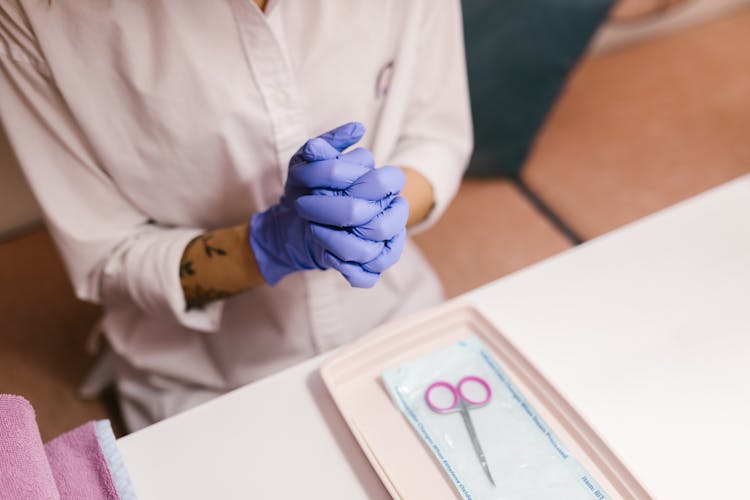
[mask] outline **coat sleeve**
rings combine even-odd
[[[414,66],[411,70],[415,72],[407,97],[406,108],[400,134],[388,163],[412,168],[420,172],[432,185],[435,204],[427,219],[413,229],[418,230],[428,227],[440,217],[456,193],[471,154],[473,139],[464,47],[461,10],[459,0],[429,0],[423,3]]]
[[[135,304],[150,315],[162,316],[190,328],[203,331],[215,331],[219,328],[223,301],[214,302],[202,310],[187,309],[179,278],[179,265],[186,243],[203,232],[201,228],[167,227],[154,222],[130,203],[97,159],[54,83],[54,79],[37,45],[22,9],[15,0],[0,0],[0,120],[26,177],[42,209],[46,223],[61,253],[76,294],[80,299],[116,308],[119,303]]]

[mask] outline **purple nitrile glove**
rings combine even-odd
[[[355,238],[359,241],[369,241],[373,243],[382,243],[382,250],[373,258],[351,259],[334,249],[324,253],[323,258],[326,265],[339,271],[353,287],[368,288],[374,286],[383,271],[397,262],[403,250],[406,239],[406,221],[408,217],[408,204],[404,198],[397,196],[392,201],[390,205],[373,219],[364,225],[345,229],[339,229],[313,224],[310,229],[314,235],[322,240],[331,241],[345,240],[352,246],[358,245],[349,238]]]
[[[384,211],[403,188],[405,181],[405,176],[400,168],[389,166],[385,166],[367,172],[355,181],[347,188],[334,190],[330,189],[314,189],[313,194],[298,197],[295,204],[300,215],[309,220],[321,224],[343,227],[350,227],[359,226],[367,223]]]
[[[405,176],[400,168],[388,166],[368,171],[345,188],[319,187],[312,189],[312,194],[297,196],[295,205],[300,216],[312,222],[326,226],[313,225],[312,230],[315,235],[332,234],[340,228],[366,240],[384,242],[384,248],[378,256],[370,262],[352,261],[333,252],[324,256],[326,264],[340,272],[354,287],[371,287],[377,282],[380,273],[397,262],[403,250],[406,239],[406,226],[409,210],[407,201],[398,195],[405,185]],[[315,155],[307,155],[308,160],[329,161],[333,158],[342,158],[348,155],[348,161],[372,168],[374,163],[371,153],[365,149],[359,148],[343,156],[331,144],[315,141]],[[337,146],[346,146],[352,144],[338,142]]]
[[[292,200],[300,215],[310,221],[329,226],[344,227],[353,227],[365,225],[374,219],[383,222],[381,215],[391,204],[394,199],[403,188],[405,183],[405,177],[401,169],[391,166],[374,169],[374,160],[371,153],[362,147],[344,154],[326,141],[322,140],[325,135],[311,140],[296,154],[292,162],[296,167],[290,167],[290,179],[294,179],[295,188],[289,190],[284,202],[289,204]],[[393,216],[408,215],[408,206],[402,202],[398,208],[392,211]],[[339,137],[337,145],[346,147],[352,143]],[[362,168],[361,175],[352,179],[358,172],[352,164]],[[298,167],[304,159],[308,162],[302,168]],[[323,181],[327,182],[328,186],[322,186]]]
[[[369,288],[375,285],[380,276],[380,274],[399,260],[406,241],[406,229],[404,228],[395,236],[391,239],[384,242],[384,246],[380,254],[375,258],[363,264],[338,258],[337,256],[331,253],[326,253],[324,257],[328,265],[342,274],[352,286],[362,288]]]
[[[359,178],[374,168],[374,160],[370,152],[363,148],[358,148],[348,153],[341,152],[359,141],[364,133],[364,126],[356,121],[336,128],[306,142],[290,159],[288,176],[281,202],[290,206],[301,196],[307,195],[318,189],[334,191],[347,188]]]
[[[393,167],[382,167],[365,174],[348,188],[336,191],[316,189],[317,194],[303,196],[297,199],[296,206],[300,216],[323,225],[313,225],[312,230],[315,235],[340,231],[347,231],[363,240],[383,242],[384,246],[380,254],[372,261],[352,261],[335,252],[327,253],[324,257],[327,264],[338,271],[349,281],[352,286],[365,288],[374,286],[383,271],[397,262],[403,250],[406,239],[406,225],[409,213],[408,203],[404,198],[398,195],[404,183],[404,176],[400,169]],[[341,226],[343,220],[346,228],[338,229],[329,226]]]
[[[310,269],[325,269],[331,266],[329,254],[345,262],[365,263],[377,258],[385,247],[384,241],[373,241],[360,238],[351,231],[335,230],[316,225],[298,215],[295,202],[299,197],[307,195],[315,189],[327,190],[334,192],[348,188],[357,180],[372,170],[374,162],[369,151],[360,148],[344,155],[341,151],[357,142],[365,131],[361,124],[351,123],[340,127],[308,141],[290,160],[289,174],[283,195],[279,203],[252,217],[250,225],[250,243],[261,273],[269,284],[276,284],[281,278],[294,271]],[[350,214],[334,207],[328,217],[332,224],[340,227],[347,226],[351,218]]]
[[[262,275],[269,284],[274,285],[285,276],[295,271],[315,269],[323,270],[332,267],[329,256],[334,255],[344,261],[366,263],[378,258],[385,246],[385,242],[366,241],[347,231],[331,229],[311,223],[298,215],[294,209],[279,203],[260,213],[253,215],[250,224],[250,243]]]

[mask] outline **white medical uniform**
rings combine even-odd
[[[455,0],[271,0],[264,14],[251,0],[193,1],[153,0],[80,1],[0,0],[0,117],[24,171],[44,211],[46,222],[63,256],[78,298],[105,305],[102,329],[118,358],[117,383],[128,425],[135,429],[348,341],[387,319],[440,301],[440,286],[421,254],[409,243],[400,262],[386,272],[372,290],[354,289],[334,270],[292,273],[275,287],[265,285],[200,309],[187,310],[177,271],[186,244],[203,231],[238,224],[279,201],[290,156],[309,138],[353,119],[364,123],[368,132],[360,145],[372,149],[377,163],[414,167],[433,184],[436,203],[426,224],[438,217],[454,195],[470,154],[471,128],[459,1]]]

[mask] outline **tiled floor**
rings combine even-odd
[[[627,47],[619,51],[585,59],[576,70],[537,140],[523,173],[524,180],[565,222],[587,240],[750,171],[750,8],[738,14]]]
[[[437,224],[414,238],[417,243],[435,268],[443,283],[447,297],[452,297],[527,266],[570,247],[570,242],[536,211],[532,205],[510,181],[503,179],[487,179],[477,180],[467,179],[463,184],[455,200]]]

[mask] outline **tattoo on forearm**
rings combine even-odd
[[[224,289],[210,286],[215,277],[213,268],[217,265],[222,265],[218,262],[211,263],[214,257],[223,257],[228,255],[228,251],[222,246],[212,243],[213,232],[209,232],[195,238],[188,243],[183,254],[183,258],[180,263],[179,274],[188,309],[201,308],[210,302],[231,296],[230,292]],[[202,254],[199,247],[195,248],[195,244],[202,245]],[[195,281],[204,282],[202,284]]]
[[[216,255],[221,256],[227,256],[227,251],[220,247],[209,244],[213,234],[210,232],[199,236],[190,241],[187,245],[184,252],[184,259],[180,264],[179,275],[180,279],[196,275],[196,270],[193,266],[193,261],[189,259],[185,259],[192,253],[192,248],[197,242],[201,242],[206,256],[210,258]]]
[[[181,263],[180,265],[179,276],[181,280],[186,277],[195,275],[195,270],[194,272],[192,261],[188,260]]]
[[[188,287],[184,287],[185,294],[190,297],[187,301],[187,309],[202,308],[208,303],[217,300],[229,297],[231,295],[228,291],[212,288],[204,288],[199,284]]]
[[[208,233],[198,237],[203,244],[205,253],[207,257],[211,257],[215,254],[220,255],[218,256],[223,256],[227,255],[227,251],[221,248],[209,245],[209,241],[213,235],[213,233]]]
[[[186,246],[179,264],[179,277],[186,303],[187,309],[203,308],[208,303],[230,297],[263,281],[249,247],[249,224],[238,225],[207,232],[194,238]]]

